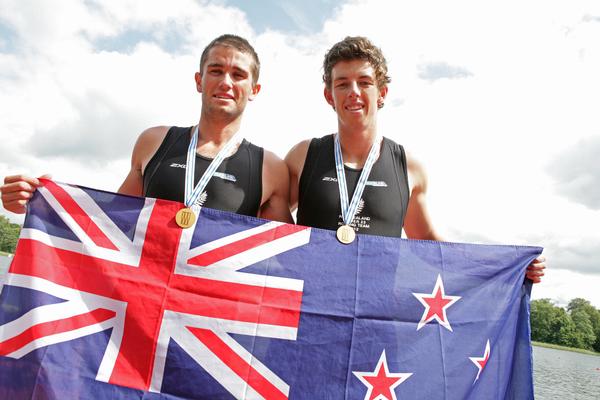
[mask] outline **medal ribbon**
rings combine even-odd
[[[205,189],[208,183],[222,162],[232,149],[244,140],[239,131],[233,136],[229,140],[212,161],[194,188],[194,183],[196,156],[196,149],[198,138],[198,126],[196,126],[191,138],[187,153],[186,169],[185,176],[185,195],[184,202],[187,207],[191,207],[200,195]]]
[[[343,157],[339,137],[339,133],[334,135],[334,149],[336,169],[342,214],[344,224],[350,225],[354,218],[368,178],[373,165],[379,155],[381,136],[377,137],[372,145],[358,181],[353,195],[350,204],[348,204],[348,193],[344,167]]]

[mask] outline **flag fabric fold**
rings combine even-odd
[[[360,235],[349,246],[337,242],[334,232],[274,222],[203,208],[194,226],[184,230],[174,223],[175,213],[184,206],[176,202],[132,197],[45,180],[30,202],[16,253],[0,292],[0,398],[23,399],[101,398],[129,399],[533,399],[529,309],[530,283],[523,284],[526,266],[543,250],[539,247],[445,243]]]

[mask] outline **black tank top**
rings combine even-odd
[[[243,140],[235,154],[229,157],[225,158],[209,182],[204,192],[199,197],[196,203],[203,206],[250,216],[257,216],[262,196],[262,175],[263,149]],[[171,127],[156,153],[152,158],[143,172],[144,196],[184,202],[184,186],[187,151],[191,137],[191,128]],[[196,154],[195,185],[213,160]]]
[[[352,225],[358,233],[400,237],[408,205],[409,195],[405,152],[402,146],[384,137],[380,155],[372,168]],[[332,230],[336,230],[343,222],[341,211],[335,164],[333,134],[313,139],[310,144],[299,184],[298,224]],[[358,170],[345,166],[345,170],[349,196],[351,199],[362,170]]]

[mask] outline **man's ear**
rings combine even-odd
[[[386,86],[385,86],[379,89],[379,97],[377,103],[379,109],[381,109],[384,105],[384,101],[387,95],[388,91],[388,87]]]
[[[330,90],[326,87],[324,89],[324,96],[328,104],[332,106],[335,111],[335,106],[332,94]]]
[[[257,83],[257,84],[254,85],[248,99],[250,101],[254,100],[260,91],[261,87],[261,85]]]
[[[197,91],[200,93],[202,93],[202,77],[200,73],[201,72],[196,72],[194,76],[194,77],[196,84]]]

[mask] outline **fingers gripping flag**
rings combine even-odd
[[[542,250],[538,247],[489,246],[411,241],[362,235],[349,247],[338,243],[333,232],[261,220],[203,208],[194,227],[183,230],[173,222],[180,203],[119,195],[45,180],[31,201],[17,250],[0,295],[0,398],[22,399],[39,398],[324,399],[457,399],[472,398],[525,399],[533,397],[528,319],[528,286],[523,286],[525,267]]]

